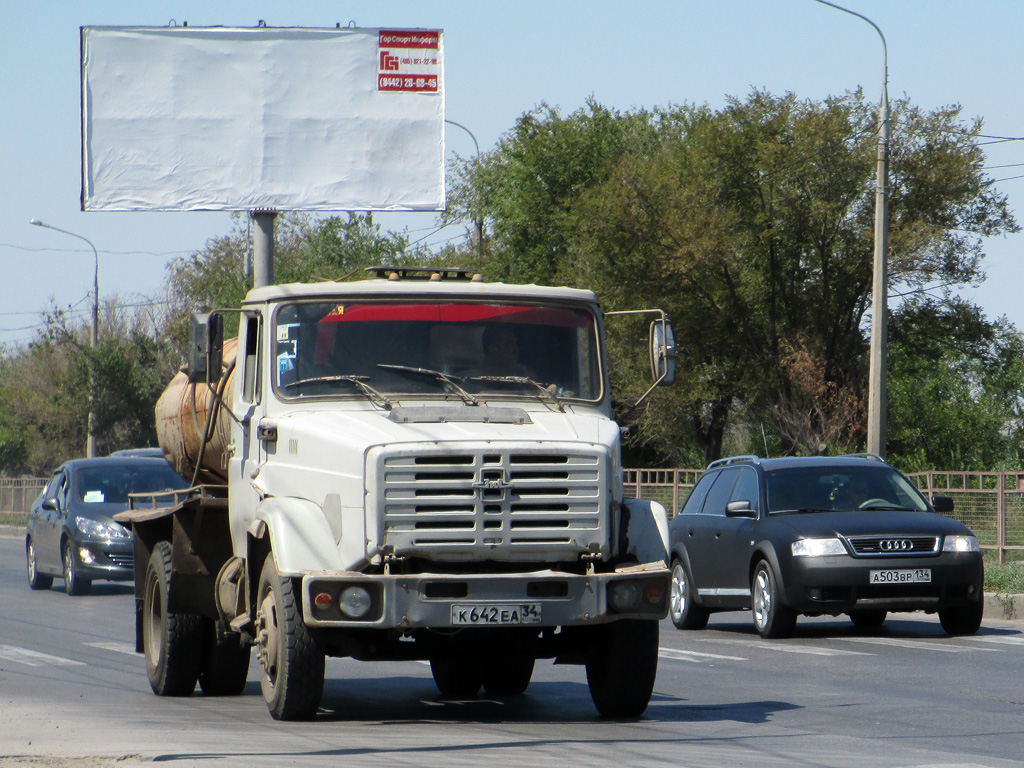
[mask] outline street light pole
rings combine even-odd
[[[887,87],[887,47],[884,35],[876,24],[864,15],[825,0],[815,0],[820,3],[855,16],[869,23],[879,35],[883,49],[883,71],[882,94],[880,109],[876,177],[876,189],[871,331],[869,353],[869,373],[867,451],[886,457],[887,366],[887,317],[888,183],[889,129],[890,120]]]
[[[83,236],[55,226],[47,224],[38,219],[33,219],[29,222],[33,225],[57,231],[84,241],[90,246],[94,255],[94,269],[92,319],[90,337],[90,347],[95,351],[98,342],[99,306],[98,279],[98,252],[92,242]],[[87,427],[86,456],[90,458],[95,457],[95,419],[93,391],[95,383],[95,379],[93,367],[94,363],[90,360],[89,371],[89,409]]]
[[[473,223],[474,227],[474,237],[477,246],[478,256],[482,257],[483,239],[483,222],[479,219],[475,219]],[[468,133],[473,141],[475,146],[475,156],[478,161],[480,154],[479,145],[475,136],[466,126],[451,120],[446,119],[445,122],[460,128]]]

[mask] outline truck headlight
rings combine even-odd
[[[972,535],[953,535],[944,537],[942,552],[980,552],[980,547],[978,539]]]
[[[794,557],[813,557],[843,555],[848,553],[839,538],[832,538],[812,538],[795,541],[791,543],[791,552]]]
[[[623,581],[610,583],[608,597],[610,606],[617,612],[628,612],[636,609],[640,603],[643,591],[641,586],[637,581]]]
[[[339,602],[339,606],[342,612],[347,616],[354,619],[359,619],[366,616],[372,606],[372,598],[368,590],[364,587],[356,585],[347,587],[342,590]]]

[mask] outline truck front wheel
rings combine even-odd
[[[147,566],[143,599],[143,641],[148,679],[155,694],[162,696],[189,696],[194,691],[199,674],[202,655],[202,617],[195,614],[168,612],[168,599],[172,575],[172,548],[170,542],[160,541],[154,548]]]
[[[593,633],[586,656],[586,670],[588,685],[594,704],[601,715],[614,718],[638,718],[646,710],[652,694],[657,671],[659,632],[659,622],[652,620],[623,619],[600,627]]]
[[[279,576],[272,554],[266,560],[261,573],[257,598],[257,616],[256,627],[261,689],[272,718],[279,720],[309,720],[315,715],[322,695],[325,670],[325,651],[316,637],[303,622],[300,608],[291,579]]]

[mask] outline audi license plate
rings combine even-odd
[[[913,569],[871,570],[869,573],[869,580],[870,584],[892,584],[915,583],[929,583],[932,581],[931,574],[931,569],[927,568]]]
[[[512,625],[539,624],[541,620],[541,606],[538,602],[527,604],[492,604],[470,605],[453,605],[451,609],[451,620],[453,625]]]

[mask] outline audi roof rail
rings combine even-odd
[[[760,457],[756,455],[741,455],[739,456],[727,457],[711,462],[706,469],[709,470],[717,466],[721,466],[743,461],[758,461]]]
[[[845,454],[844,457],[855,458],[863,458],[885,463],[887,463],[885,459],[879,454],[872,452],[861,452],[863,453]]]

